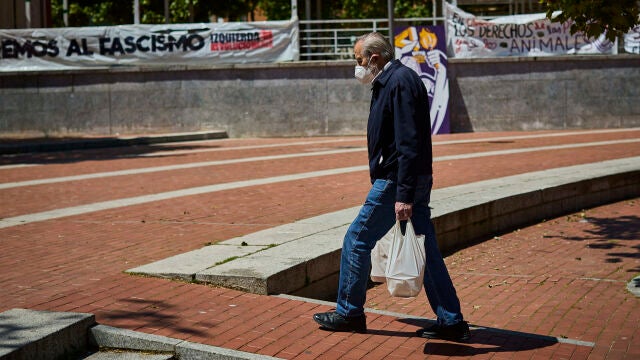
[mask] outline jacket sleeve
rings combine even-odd
[[[397,190],[396,197],[396,201],[407,203],[413,203],[417,181],[419,148],[419,135],[418,131],[420,131],[419,121],[424,121],[419,113],[423,106],[417,102],[427,100],[425,99],[420,99],[414,85],[407,79],[401,77],[393,89],[392,98],[394,121],[394,128],[396,148],[398,156]]]

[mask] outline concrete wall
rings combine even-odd
[[[277,64],[261,66],[232,66],[209,68],[182,67],[88,70],[19,74],[0,74],[0,133],[18,133],[32,131],[51,134],[64,133],[121,134],[147,132],[173,132],[216,129],[227,130],[230,136],[285,136],[339,134],[362,134],[365,128],[370,90],[351,79],[352,64]]]
[[[578,56],[537,58],[479,59],[471,61],[453,60],[450,68],[450,105],[452,117],[452,132],[512,130],[583,128],[612,128],[640,126],[640,57],[631,55],[612,56]]]
[[[353,80],[353,61],[204,67],[177,66],[138,68],[122,68],[16,73],[0,72],[0,136],[14,134],[66,135],[79,133],[99,135],[175,132],[217,129],[226,130],[231,137],[250,136],[305,136],[351,134],[364,134],[371,90]],[[608,56],[474,60],[451,60],[449,64],[452,132],[580,128],[640,127],[640,56]]]

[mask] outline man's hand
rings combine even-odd
[[[402,221],[409,220],[412,215],[412,204],[409,204],[401,202],[396,202],[395,205],[396,220]]]

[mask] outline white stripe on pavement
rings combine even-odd
[[[357,166],[278,176],[266,178],[239,181],[184,189],[166,192],[88,204],[24,215],[8,218],[0,219],[0,229],[18,225],[76,215],[92,212],[117,208],[135,205],[187,196],[209,193],[252,186],[270,184],[281,182],[292,181],[310,178],[348,173],[368,170],[368,165]],[[478,154],[465,154],[461,155],[457,155],[456,158],[464,158],[477,157]],[[435,159],[440,162],[440,157]],[[453,157],[445,157],[450,160]]]
[[[343,138],[327,140],[307,141],[294,142],[256,145],[249,145],[230,147],[198,149],[188,150],[162,151],[143,154],[139,154],[127,156],[125,157],[150,157],[172,155],[179,155],[196,153],[228,151],[261,149],[291,146],[324,144],[329,143],[335,143],[359,140],[355,137],[353,138]],[[364,136],[360,137],[364,140]]]
[[[62,182],[84,180],[117,176],[133,175],[163,171],[169,171],[187,169],[200,167],[224,165],[258,161],[266,161],[304,157],[330,155],[354,152],[365,151],[364,147],[341,149],[334,150],[277,155],[257,157],[212,161],[153,167],[106,172],[70,176],[5,183],[0,183],[0,190],[19,187],[58,183]],[[445,161],[481,157],[515,154],[529,152],[566,149],[583,147],[613,145],[640,142],[640,138],[629,139],[559,145],[503,150],[445,156],[434,158],[434,161]]]
[[[633,143],[640,142],[640,138],[628,139],[585,143],[581,143],[558,145],[536,147],[515,149],[493,151],[446,156],[434,158],[434,161],[442,161],[464,159],[480,157],[504,155],[516,154],[520,153],[541,151],[554,150],[558,150],[576,148],[597,146],[614,145]]]
[[[245,150],[269,148],[284,147],[291,145],[313,145],[317,144],[354,141],[357,137],[314,141],[302,141],[298,142],[254,145],[233,146],[221,148],[214,148],[187,150],[163,151],[145,154],[127,155],[120,157],[123,158],[148,157],[158,156],[180,155],[196,153],[226,151]],[[526,135],[508,136],[502,136],[486,138],[479,138],[459,140],[437,141],[433,142],[433,146],[496,141],[505,141],[549,137],[570,136],[592,134],[599,134],[640,131],[640,128],[625,128],[621,129],[610,129],[579,131],[556,133],[546,133]],[[40,166],[45,164],[11,164],[9,165],[0,165],[0,170],[10,169],[18,167]],[[182,142],[179,145],[192,144],[201,144],[204,142],[211,142],[212,140],[202,140],[204,141]],[[166,146],[166,144],[154,144],[150,146]],[[219,142],[232,139],[213,140]]]
[[[357,166],[350,167],[271,177],[267,178],[239,181],[191,188],[148,195],[120,199],[58,209],[8,218],[0,219],[0,229],[18,225],[76,215],[92,212],[117,208],[182,197],[234,189],[258,185],[263,185],[281,182],[298,180],[310,178],[368,170],[368,166]]]
[[[482,330],[490,332],[493,332],[504,335],[509,335],[548,341],[555,341],[559,343],[565,343],[575,345],[590,347],[594,347],[595,343],[591,342],[566,338],[549,336],[545,335],[507,330],[503,329],[486,327],[469,324],[472,330]],[[399,318],[400,319],[416,319],[420,321],[435,323],[438,320],[385,310],[376,309],[368,307],[364,309],[365,312],[372,313]],[[336,303],[328,301],[285,294],[280,294],[271,296],[285,299],[335,307]]]
[[[445,145],[471,143],[495,141],[504,141],[550,137],[596,134],[616,133],[621,132],[640,131],[640,128],[626,128],[624,129],[606,129],[579,131],[556,133],[545,133],[525,135],[507,136],[502,136],[486,138],[481,138],[458,140],[437,141],[433,141],[433,146],[441,145]],[[160,156],[181,155],[195,153],[212,152],[236,150],[246,150],[267,148],[282,147],[292,145],[306,145],[328,143],[350,141],[354,141],[354,138],[340,139],[284,143],[257,145],[251,145],[232,147],[169,151],[163,151],[145,154],[130,155],[133,157],[147,157]]]
[[[61,177],[23,181],[8,183],[0,183],[0,190],[18,187],[57,183],[62,182],[92,179],[118,176],[133,175],[156,172],[178,170],[210,166],[224,165],[241,163],[259,161],[267,161],[303,157],[329,155],[362,151],[366,150],[366,148],[356,148],[324,151],[276,155],[235,159],[200,162],[152,167],[87,174]]]
[[[501,137],[481,138],[444,141],[434,141],[432,145],[445,145],[458,144],[482,142],[529,139],[551,137],[557,137],[581,135],[599,134],[640,131],[640,128],[624,128],[622,129],[615,129],[593,130],[569,132],[553,133],[547,133],[526,135],[506,136]]]
[[[0,170],[12,169],[17,168],[30,167],[35,166],[39,166],[42,164],[10,164],[8,165],[0,165]]]
[[[312,145],[330,143],[336,143],[354,141],[355,137],[351,138],[343,138],[327,140],[307,141],[303,141],[287,143],[281,143],[257,145],[253,145],[233,146],[221,148],[212,148],[188,150],[163,151],[144,154],[126,155],[119,156],[118,158],[127,158],[150,157],[169,155],[180,155],[193,153],[225,151],[246,150],[270,148],[283,147],[294,145]],[[39,163],[35,164],[16,164],[0,165],[0,170],[16,168],[47,165],[45,163]],[[233,139],[221,139],[219,140],[204,140],[189,142],[180,142],[179,145],[200,144],[213,141],[220,142]],[[151,146],[165,146],[168,144],[154,144]],[[15,154],[11,154],[11,156],[15,156]]]

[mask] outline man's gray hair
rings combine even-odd
[[[380,54],[384,61],[390,61],[394,59],[395,55],[395,49],[391,44],[385,37],[385,36],[378,32],[372,32],[362,36],[358,39],[356,43],[362,42],[362,56],[368,57],[374,54]]]

